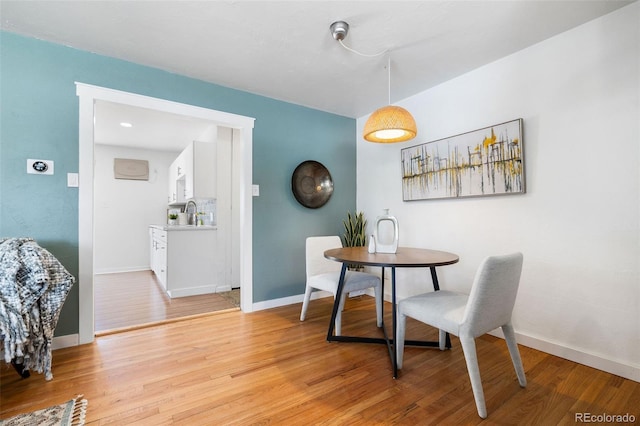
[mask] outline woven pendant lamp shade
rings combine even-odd
[[[371,142],[384,143],[388,143],[403,142],[414,138],[417,134],[417,127],[414,119],[410,113],[404,108],[397,106],[390,105],[381,108],[373,112],[365,124],[363,132],[364,139]]]
[[[391,58],[389,49],[373,54],[365,54],[346,46],[343,42],[349,30],[349,25],[343,21],[336,21],[330,25],[330,31],[334,39],[338,41],[342,47],[361,56],[370,57],[376,57],[386,53],[387,55],[388,95],[388,106],[383,107],[373,112],[365,124],[363,132],[363,138],[369,142],[386,143],[402,142],[410,140],[416,137],[417,133],[417,127],[414,119],[410,113],[405,109],[401,107],[391,105]]]

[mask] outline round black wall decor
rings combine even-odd
[[[322,206],[327,203],[331,196],[333,191],[333,182],[330,174],[324,165],[316,161],[308,160],[299,164],[294,171],[292,177],[292,190],[295,197],[298,202],[305,207],[314,209]]]

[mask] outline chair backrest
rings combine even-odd
[[[307,278],[311,276],[341,270],[341,263],[324,258],[324,252],[330,249],[343,247],[339,236],[321,236],[319,237],[308,237],[306,240],[306,247],[305,251],[306,261],[306,274]]]
[[[471,290],[461,326],[461,332],[465,331],[474,337],[481,335],[510,322],[513,309],[519,285],[523,261],[523,256],[520,252],[506,255],[488,257],[481,264],[476,274]]]

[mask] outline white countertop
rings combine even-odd
[[[151,228],[154,228],[166,231],[206,231],[217,230],[217,226],[205,225],[201,225],[197,226],[193,225],[157,225],[153,224],[148,226]]]

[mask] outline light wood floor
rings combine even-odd
[[[489,416],[483,423],[477,415],[459,340],[452,338],[453,350],[444,351],[428,348],[407,348],[404,368],[397,379],[391,378],[391,366],[386,348],[382,345],[325,342],[331,304],[329,298],[311,301],[306,322],[299,322],[300,304],[251,313],[228,312],[100,337],[94,343],[53,351],[53,380],[46,382],[41,374],[33,373],[29,379],[20,379],[10,366],[3,365],[0,372],[0,419],[63,402],[81,393],[88,399],[87,425],[148,425],[372,425],[485,424],[542,425],[575,424],[575,413],[610,414],[631,413],[640,419],[640,384],[525,347],[520,347],[528,382],[527,389],[519,387],[504,341],[490,336],[476,339]],[[377,335],[373,298],[363,295],[361,299],[348,300],[343,317],[343,334]],[[407,338],[437,338],[437,331],[409,319]],[[388,303],[385,321],[391,323]]]
[[[132,272],[94,275],[94,304],[95,328],[97,333],[105,332],[183,317],[228,309],[238,309],[233,299],[238,299],[239,290],[229,293],[210,294],[176,298],[170,299],[157,283],[154,274],[150,271],[138,271]]]

